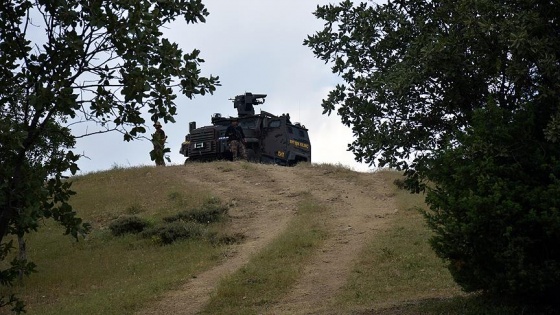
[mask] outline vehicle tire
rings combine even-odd
[[[247,159],[249,162],[253,162],[254,163],[258,162],[256,154],[254,150],[252,149],[247,149],[246,151]]]

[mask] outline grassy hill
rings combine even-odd
[[[73,187],[78,193],[72,200],[73,207],[84,220],[92,224],[93,232],[78,242],[63,234],[64,230],[47,220],[39,231],[27,237],[28,257],[38,265],[38,272],[7,291],[16,293],[26,301],[28,314],[289,314],[477,314],[481,312],[496,314],[506,311],[462,293],[452,280],[442,262],[434,256],[427,243],[430,234],[425,227],[418,207],[423,207],[422,197],[401,191],[391,183],[401,175],[391,171],[359,173],[334,165],[299,165],[292,168],[244,163],[216,162],[190,164],[186,166],[121,168],[71,178]],[[127,229],[134,220],[143,222],[143,231],[116,235],[117,227]]]

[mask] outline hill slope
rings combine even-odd
[[[291,168],[244,163],[217,162],[154,169],[158,174],[173,177],[179,177],[190,186],[209,190],[232,206],[229,211],[232,231],[243,233],[246,238],[242,244],[234,245],[222,264],[190,279],[178,290],[168,293],[158,302],[139,314],[194,314],[200,311],[221,279],[239,269],[256,253],[282,233],[290,219],[296,214],[298,202],[305,198],[311,198],[326,207],[327,213],[319,219],[327,230],[329,236],[304,269],[303,275],[298,282],[281,301],[274,306],[270,314],[287,314],[326,313],[338,291],[344,284],[353,265],[364,246],[380,231],[388,227],[392,216],[396,211],[393,189],[390,182],[382,174],[358,173],[341,168],[304,165]]]

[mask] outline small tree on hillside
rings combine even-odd
[[[217,77],[200,77],[199,63],[203,62],[197,49],[184,55],[178,45],[162,37],[160,28],[182,15],[188,23],[204,22],[208,13],[200,0],[164,1],[149,0],[125,1],[64,0],[60,1],[5,1],[0,8],[0,258],[4,261],[13,246],[11,235],[20,237],[38,228],[42,218],[52,218],[66,227],[66,233],[76,237],[89,229],[78,217],[68,202],[72,194],[71,185],[63,174],[77,172],[79,156],[72,152],[77,137],[84,136],[73,134],[69,126],[78,122],[95,122],[101,128],[89,134],[113,131],[120,131],[127,142],[146,132],[146,118],[150,121],[172,121],[176,114],[175,87],[190,99],[198,94],[212,93],[219,83]],[[20,272],[27,273],[33,269],[33,263],[14,259],[10,267],[0,271],[0,284],[9,285]],[[15,311],[21,311],[22,304],[12,297],[0,299],[0,306],[11,305]]]
[[[348,0],[339,4],[318,7],[314,15],[325,21],[325,28],[304,41],[324,61],[333,63],[333,72],[340,74],[346,83],[336,87],[323,102],[324,114],[337,110],[344,124],[351,126],[356,139],[349,147],[359,161],[405,170],[406,186],[414,192],[426,191],[430,210],[425,216],[435,233],[432,244],[438,255],[446,260],[456,281],[467,291],[485,291],[509,296],[539,298],[560,294],[560,147],[557,142],[560,137],[560,3],[553,1],[493,1],[483,0],[435,1],[391,0],[382,5],[364,3],[354,4]]]

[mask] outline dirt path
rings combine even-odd
[[[315,200],[327,206],[328,214],[321,218],[329,229],[329,237],[308,264],[300,280],[276,306],[269,310],[266,314],[329,314],[335,295],[344,284],[355,260],[366,243],[380,230],[387,226],[388,219],[396,210],[389,185],[374,174],[358,173],[342,169],[305,166],[291,168],[243,163],[218,162],[204,165],[193,164],[185,166],[185,179],[189,184],[205,186],[212,189],[216,195],[234,205],[230,210],[232,229],[246,235],[246,240],[241,244],[233,246],[224,263],[193,278],[176,291],[170,292],[150,308],[142,311],[139,315],[154,314],[195,314],[202,309],[220,280],[246,264],[252,255],[263,248],[283,231],[294,214],[300,197],[305,193],[311,193]],[[241,182],[240,188],[234,187],[233,182]]]

